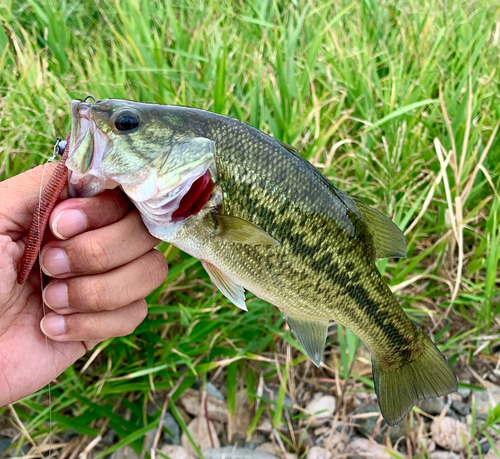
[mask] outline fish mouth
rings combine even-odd
[[[112,149],[113,142],[104,132],[97,127],[92,117],[91,110],[93,105],[79,100],[73,100],[71,104],[71,116],[72,120],[71,135],[68,159],[66,165],[68,169],[68,188],[70,197],[84,197],[93,196],[105,190],[117,187],[119,184],[115,181],[105,177],[99,173],[99,165],[108,152]]]

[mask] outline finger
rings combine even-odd
[[[65,240],[83,232],[107,226],[120,220],[129,211],[131,204],[124,194],[118,189],[108,190],[94,197],[69,199],[64,201],[55,207],[50,217],[49,225],[53,234],[61,240]]]
[[[42,319],[40,326],[43,333],[51,339],[55,341],[102,341],[112,337],[125,336],[131,334],[136,328],[147,316],[147,304],[145,300],[140,300],[119,309],[112,311],[106,311],[95,313],[79,313],[68,315],[49,314]]]
[[[132,262],[103,274],[70,278],[64,281],[60,280],[49,282],[43,293],[44,301],[51,309],[59,314],[72,314],[76,312],[97,312],[105,310],[114,310],[138,300],[143,299],[162,284],[168,273],[167,261],[162,253],[154,249]]]
[[[129,262],[143,255],[156,246],[160,241],[152,236],[147,230],[142,221],[139,212],[134,209],[118,222],[108,226],[80,234],[66,241],[51,241],[42,250],[40,258],[43,271],[49,276],[57,278],[65,278],[75,276],[103,273]]]
[[[7,228],[0,227],[0,232],[3,233],[8,231],[15,232],[24,232],[30,227],[34,212],[39,203],[41,190],[43,190],[51,177],[57,163],[49,163],[45,165],[36,167],[2,182],[0,182],[0,193],[2,197],[0,204],[0,215],[8,218],[2,219],[9,223]],[[68,190],[64,189],[61,194],[60,199],[66,199]]]

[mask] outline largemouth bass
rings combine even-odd
[[[69,184],[74,196],[92,196],[108,188],[120,186],[138,209],[147,228],[155,237],[171,243],[201,261],[213,282],[232,303],[246,311],[245,289],[279,308],[305,352],[316,366],[320,365],[330,319],[335,320],[353,331],[371,350],[375,388],[383,416],[390,425],[398,424],[419,400],[441,396],[457,390],[457,380],[448,362],[432,342],[406,315],[375,265],[375,258],[406,256],[406,241],[400,229],[383,214],[341,191],[310,164],[293,148],[235,119],[197,109],[109,99],[90,103],[72,101],[72,133],[67,165],[70,170]]]

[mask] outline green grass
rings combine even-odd
[[[55,138],[69,132],[69,101],[88,95],[193,106],[236,117],[300,149],[301,153],[342,189],[387,213],[407,233],[408,257],[401,261],[381,260],[380,267],[394,287],[405,310],[434,338],[461,376],[480,386],[466,369],[470,366],[483,377],[497,363],[499,342],[500,136],[496,135],[500,116],[499,6],[492,1],[370,0],[225,1],[78,0],[0,0],[0,176],[3,180],[49,158]],[[365,377],[349,373],[358,346],[355,338],[346,329],[332,327],[325,360],[337,368],[312,371],[277,310],[257,298],[249,301],[249,313],[238,311],[214,290],[200,263],[166,244],[163,248],[171,267],[167,282],[148,298],[151,315],[132,336],[101,343],[90,365],[84,359],[62,375],[51,387],[53,406],[47,409],[47,389],[18,403],[13,408],[35,445],[46,441],[51,413],[53,434],[72,428],[84,446],[110,426],[116,431],[120,444],[130,444],[140,452],[145,432],[157,427],[160,410],[152,417],[146,411],[148,401],[171,390],[184,377],[167,406],[181,420],[174,401],[196,380],[209,381],[219,369],[233,374],[254,400],[256,382],[262,374],[266,383],[281,385],[278,403],[257,411],[271,410],[274,427],[280,422],[284,392],[292,392],[294,368],[313,376],[364,381]],[[487,428],[500,421],[499,407],[488,416]],[[287,437],[285,443],[302,453],[301,445]],[[230,409],[234,404],[234,388],[228,387]],[[477,454],[477,442],[469,445],[469,454]],[[4,407],[0,415],[13,417],[12,411]],[[28,442],[26,434],[21,434],[18,445]],[[486,433],[486,428],[475,426],[476,431]]]

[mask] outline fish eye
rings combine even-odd
[[[139,125],[140,121],[139,115],[135,111],[127,110],[123,110],[118,113],[115,118],[114,123],[116,128],[121,131],[127,131],[131,130],[135,128]]]

